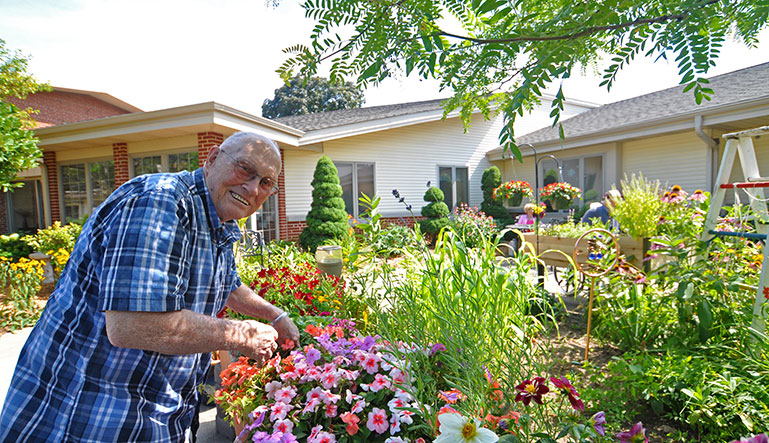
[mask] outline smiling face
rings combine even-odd
[[[276,183],[281,169],[281,159],[276,147],[268,140],[255,134],[248,136],[240,136],[232,140],[234,136],[227,140],[219,147],[214,147],[208,155],[204,170],[205,180],[215,208],[219,217],[222,222],[244,218],[257,211],[271,194],[271,190],[260,183],[266,177]],[[249,179],[242,179],[237,172],[236,162],[246,165],[258,175]]]

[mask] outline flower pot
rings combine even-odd
[[[523,194],[513,194],[508,200],[511,206],[520,206],[522,202],[523,196]]]
[[[570,199],[562,198],[552,198],[550,201],[551,207],[555,210],[561,210],[566,209],[570,206],[571,202],[571,200]]]

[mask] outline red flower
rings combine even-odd
[[[533,400],[539,404],[543,404],[542,395],[548,393],[550,389],[546,386],[544,377],[536,377],[531,380],[525,380],[515,388],[520,392],[516,396],[515,401],[522,401],[526,407]]]
[[[560,378],[551,377],[550,379],[553,383],[556,388],[560,390],[563,394],[568,396],[569,401],[575,410],[584,411],[584,405],[578,394],[576,390],[573,386],[565,377]]]

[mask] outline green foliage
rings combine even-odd
[[[266,118],[274,118],[361,107],[365,100],[363,92],[351,82],[336,84],[324,78],[314,76],[308,79],[297,77],[287,80],[286,84],[275,90],[275,98],[265,100],[262,106],[262,116]]]
[[[306,218],[306,227],[300,235],[299,240],[300,245],[313,253],[317,247],[325,243],[345,236],[348,229],[348,217],[342,197],[342,189],[339,183],[338,172],[332,161],[325,154],[318,161],[311,184],[313,188],[312,194],[313,198],[310,210]]]
[[[27,73],[27,59],[19,53],[11,51],[5,47],[5,41],[0,38],[0,188],[4,193],[24,184],[20,182],[15,182],[18,172],[38,166],[38,159],[43,156],[37,145],[37,140],[31,130],[34,126],[30,116],[36,111],[29,109],[20,109],[8,100],[12,98],[24,99],[29,93],[51,89],[46,85],[37,83],[31,75]]]
[[[10,261],[4,257],[0,257],[0,287],[5,295],[4,300],[0,301],[0,327],[5,330],[12,331],[33,325],[40,315],[42,311],[35,302],[34,298],[40,289],[44,278],[43,261],[30,260],[23,257],[15,261]]]
[[[43,229],[39,229],[35,235],[28,235],[22,238],[30,247],[37,251],[48,254],[52,254],[60,249],[65,249],[69,254],[73,251],[75,243],[83,229],[83,225],[78,223],[72,223],[62,226],[60,221],[55,221],[52,226]]]
[[[450,221],[448,217],[449,213],[449,208],[444,202],[444,194],[438,187],[430,187],[425,193],[423,199],[429,203],[421,209],[421,214],[428,219],[419,222],[422,232],[432,236],[436,235],[440,230],[449,225]]]
[[[497,227],[494,219],[477,210],[477,208],[471,208],[465,204],[460,204],[454,211],[450,224],[453,231],[457,233],[467,247],[474,248],[481,247],[494,239],[498,233]]]
[[[22,257],[27,258],[34,250],[17,234],[12,234],[8,235],[0,235],[0,256],[15,261]]]
[[[480,209],[487,215],[492,217],[500,227],[512,223],[512,219],[508,211],[503,204],[495,199],[493,195],[494,191],[501,183],[501,173],[497,166],[492,166],[484,171],[481,182],[481,187],[484,197]]]
[[[767,8],[764,0],[748,0],[736,2],[710,2],[697,0],[612,2],[542,2],[535,0],[508,2],[492,0],[458,0],[379,2],[363,0],[305,0],[302,5],[307,16],[316,22],[307,45],[299,44],[285,50],[293,56],[278,69],[284,79],[291,78],[297,70],[304,76],[314,75],[324,61],[329,64],[331,79],[356,78],[360,85],[376,85],[389,76],[409,75],[440,80],[441,87],[454,92],[455,96],[445,102],[446,112],[457,109],[467,125],[476,108],[487,115],[498,109],[507,121],[499,137],[502,145],[520,159],[520,152],[515,144],[513,128],[515,119],[540,101],[546,88],[571,76],[573,70],[594,67],[599,58],[607,54],[611,64],[604,70],[602,85],[611,88],[621,70],[637,57],[673,59],[679,69],[680,84],[699,101],[709,100],[713,92],[704,76],[714,64],[727,34],[734,31],[737,40],[753,47],[760,30],[767,24]],[[560,86],[550,104],[554,127],[558,124],[567,93]]]
[[[623,198],[615,204],[612,216],[619,224],[624,231],[634,238],[651,237],[656,235],[660,219],[665,205],[661,199],[660,185],[658,181],[647,181],[640,172],[638,176],[634,174],[629,178],[625,177],[621,182],[623,193]]]

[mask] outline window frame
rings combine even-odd
[[[94,205],[93,183],[90,171],[91,165],[95,163],[108,162],[112,162],[113,176],[112,174],[113,188],[110,194],[115,190],[114,186],[115,180],[115,165],[114,158],[110,157],[100,157],[96,158],[86,159],[79,161],[72,161],[62,162],[57,164],[57,172],[58,188],[61,216],[62,220],[67,220],[68,216],[73,220],[81,218],[86,213],[90,215],[98,205]],[[86,198],[86,204],[84,212],[76,217],[72,217],[67,212],[66,208],[67,206],[64,197],[62,174],[62,168],[77,165],[84,165]]]
[[[376,162],[370,161],[332,161],[338,172],[339,165],[350,165],[352,168],[352,173],[353,197],[352,202],[353,208],[353,213],[350,214],[356,219],[360,218],[359,195],[358,165],[371,165],[373,170],[372,177],[372,183],[375,195],[377,190],[376,175]],[[341,182],[341,177],[339,177],[339,171],[337,174]],[[370,195],[369,197],[374,197],[374,195]]]
[[[161,160],[161,169],[165,172],[169,172],[169,156],[172,155],[188,153],[199,153],[197,148],[190,147],[186,148],[178,149],[160,152],[156,151],[148,151],[139,153],[135,153],[129,156],[128,167],[129,165],[129,178],[134,178],[137,176],[135,171],[134,160],[140,158],[160,156]],[[199,159],[198,161],[198,168],[199,166]]]
[[[440,190],[441,179],[440,174],[441,168],[451,168],[452,182],[451,180],[452,188],[452,204],[446,204],[449,206],[449,210],[452,211],[458,206],[457,191],[457,169],[465,169],[467,172],[467,200],[466,204],[470,205],[470,173],[469,166],[465,165],[439,165],[436,166],[437,182],[438,187]],[[444,203],[447,198],[444,194]]]
[[[587,154],[562,158],[558,158],[562,166],[566,161],[579,160],[579,184],[575,185],[583,191],[580,200],[580,204],[585,204],[584,196],[585,186],[585,160],[591,158],[601,158],[601,176],[602,188],[598,193],[598,197],[596,201],[601,201],[602,194],[606,192],[606,155],[605,151],[600,153]],[[540,170],[538,171],[540,183],[538,183],[538,189],[542,189],[544,186],[545,173],[547,169],[545,167],[548,163],[544,162],[539,165]],[[550,160],[550,164],[556,163],[551,159]]]

